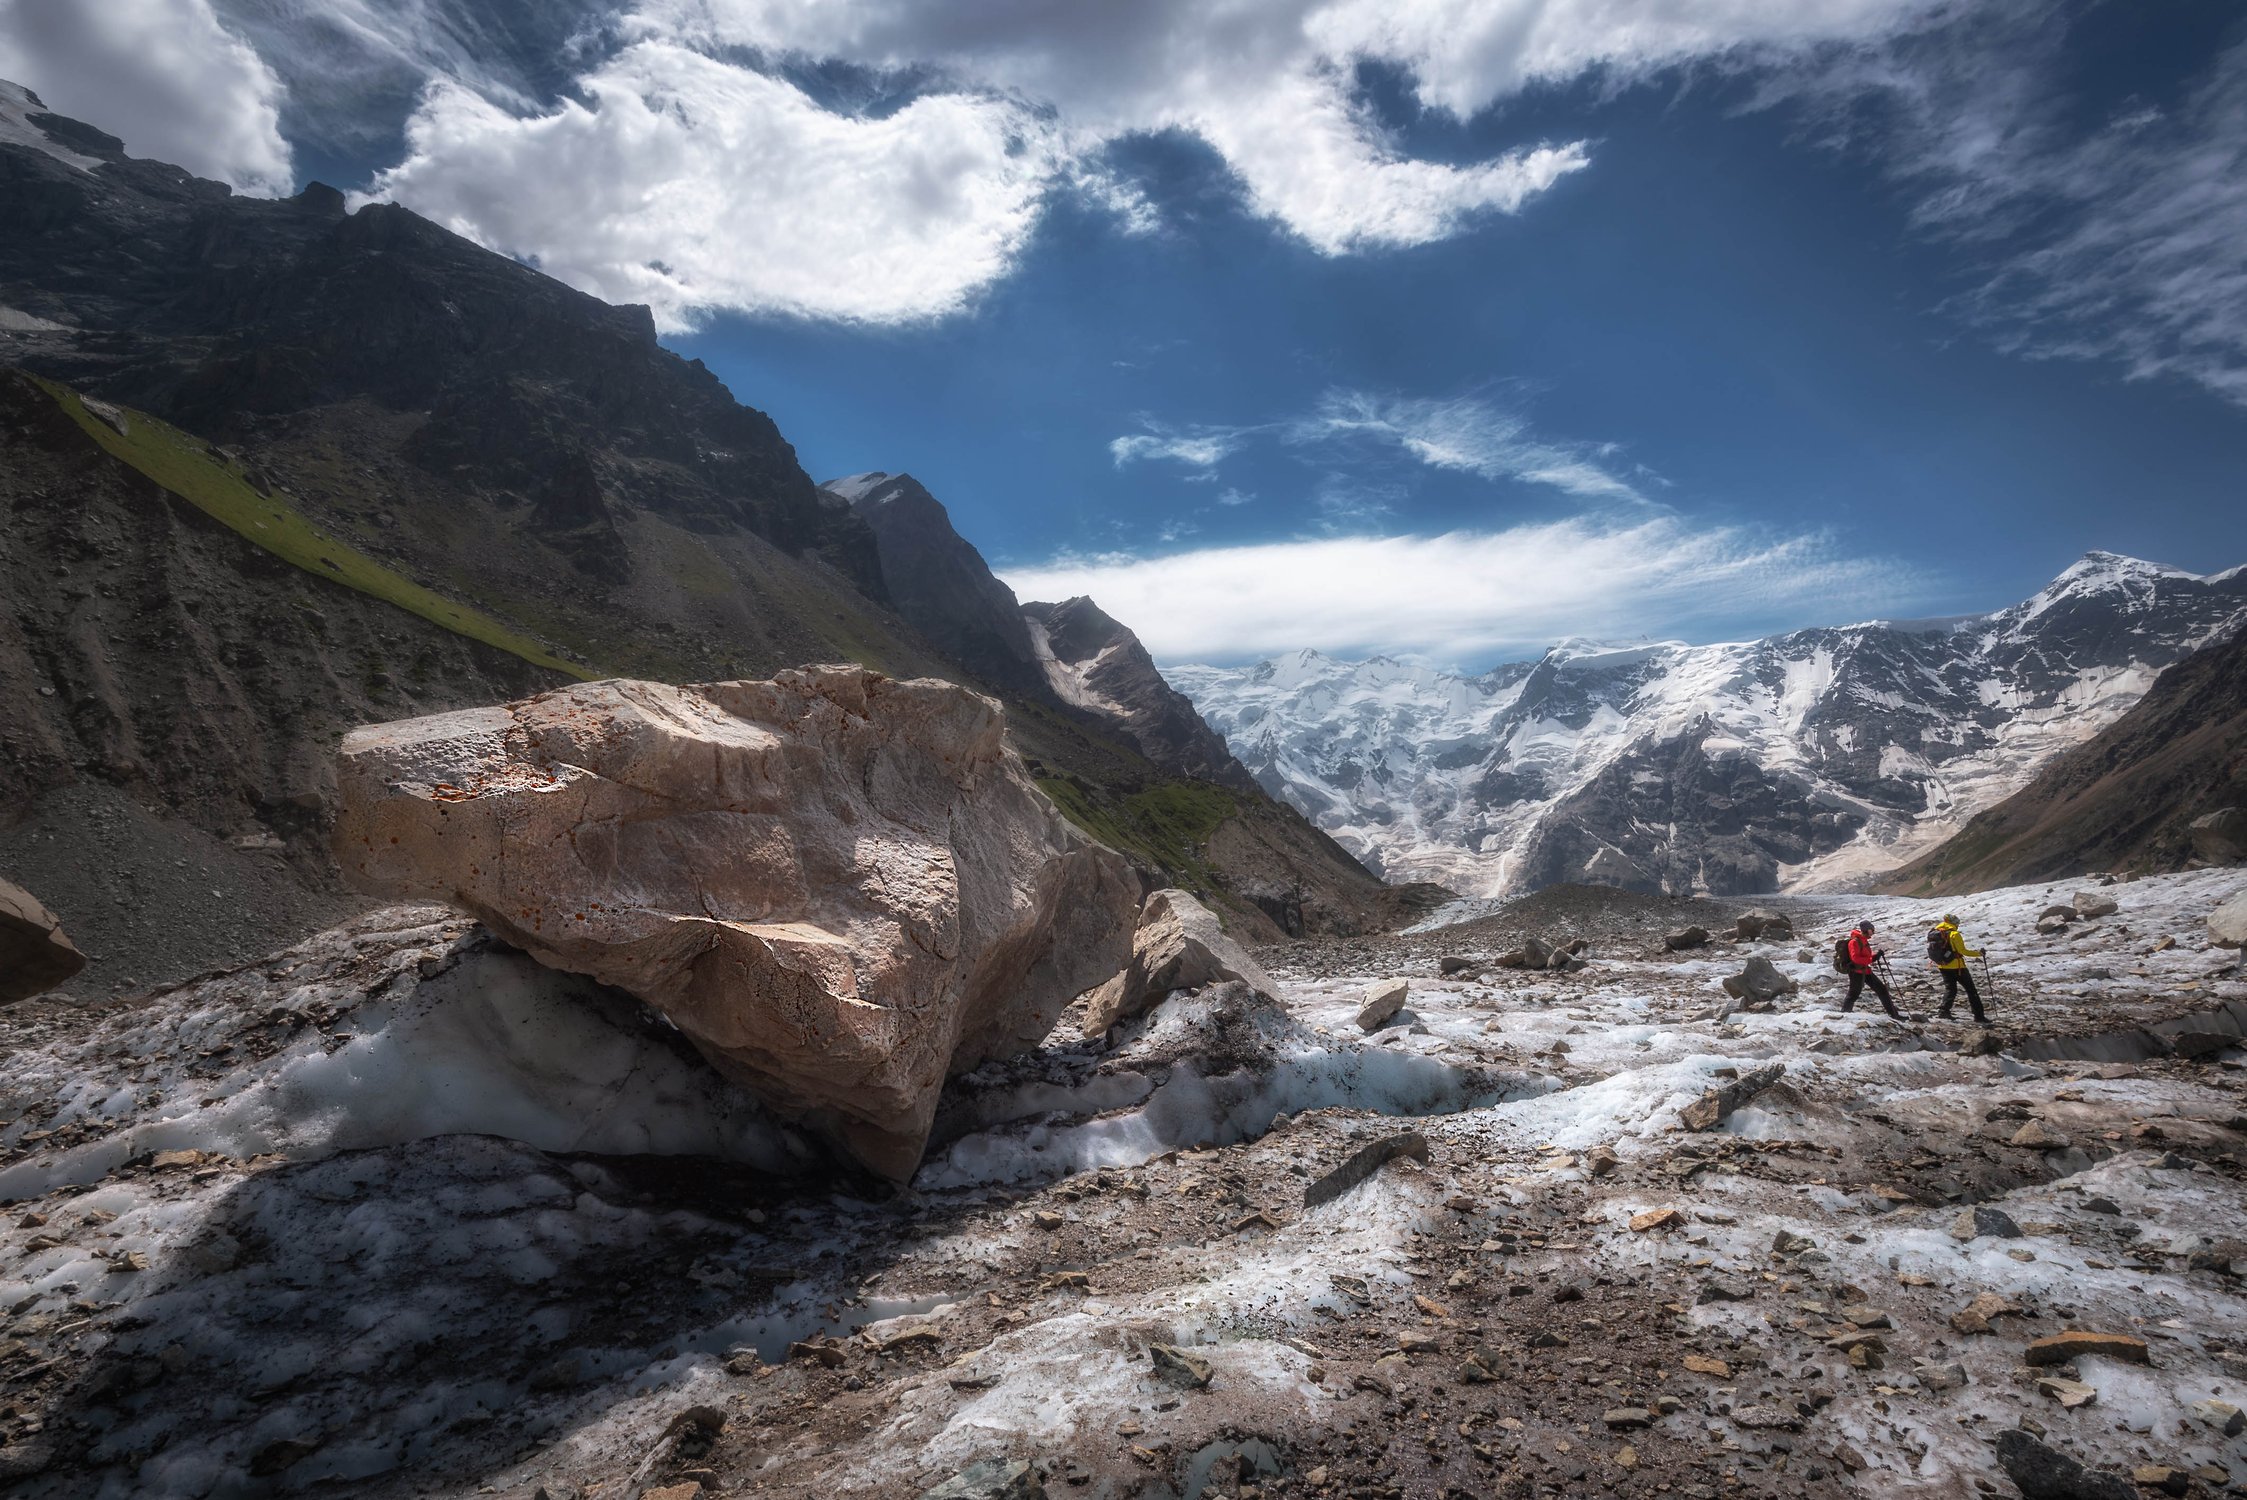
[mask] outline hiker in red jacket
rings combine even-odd
[[[1873,921],[1867,919],[1859,923],[1847,939],[1847,960],[1849,967],[1849,985],[1840,1011],[1845,1014],[1851,1012],[1862,990],[1868,986],[1877,997],[1888,1017],[1902,1022],[1908,1019],[1898,1011],[1887,986],[1874,971],[1874,966],[1884,955],[1884,950],[1875,949],[1870,941],[1875,929]]]

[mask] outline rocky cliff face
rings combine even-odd
[[[1336,662],[1310,652],[1241,669],[1171,668],[1170,673],[1258,778],[1393,878],[1413,874],[1485,896],[1584,879],[1649,891],[1727,893],[1854,883],[1929,849],[2134,703],[2161,669],[2247,618],[2247,569],[2205,578],[2107,554],[2091,554],[2022,605],[1962,621],[1829,627],[1725,646],[1562,644],[1534,661],[1463,677],[1387,661]]]
[[[1946,894],[2101,871],[2160,871],[2186,868],[2214,842],[2204,833],[2196,840],[2192,824],[2226,809],[2247,808],[2247,633],[2202,650],[2163,671],[2144,698],[2093,737],[2054,756],[2019,792],[1975,816],[1948,842],[1890,876],[1883,888],[1911,894]]]
[[[992,574],[981,554],[956,531],[944,506],[912,476],[875,471],[828,482],[821,489],[846,504],[873,536],[890,597],[899,614],[933,643],[988,684],[1021,692],[1043,693],[1047,682],[1034,657],[1030,635],[1012,591]]]

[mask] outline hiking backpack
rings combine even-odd
[[[1937,927],[1930,930],[1927,936],[1927,946],[1929,961],[1940,967],[1951,963],[1955,957],[1948,928]]]
[[[1855,972],[1850,960],[1849,952],[1851,939],[1847,935],[1836,941],[1832,960],[1834,969],[1837,973],[1848,974]]]

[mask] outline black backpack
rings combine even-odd
[[[1845,936],[1836,941],[1833,957],[1833,966],[1836,973],[1849,974],[1855,970],[1849,958],[1850,937]]]
[[[1940,967],[1952,962],[1955,956],[1950,937],[1950,929],[1939,926],[1930,930],[1927,936],[1928,959]]]

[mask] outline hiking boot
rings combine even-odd
[[[1950,1009],[1942,1009],[1935,1013],[1935,1019],[1942,1021],[1949,1021],[1953,1019]]]

